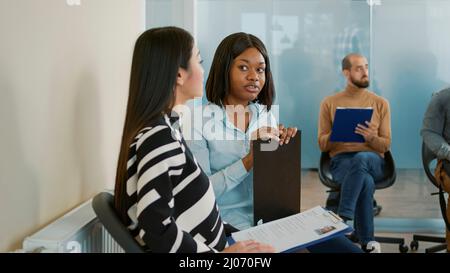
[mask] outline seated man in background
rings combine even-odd
[[[340,199],[337,214],[345,220],[354,220],[355,234],[361,244],[363,250],[367,251],[368,242],[374,241],[373,196],[375,189],[375,181],[383,177],[384,169],[384,153],[389,150],[391,142],[390,111],[388,101],[366,89],[369,85],[368,62],[364,56],[352,53],[346,56],[342,61],[342,70],[347,82],[345,90],[325,98],[322,102],[320,107],[318,133],[318,140],[321,151],[330,153],[331,161],[330,169],[334,179],[340,186]],[[330,139],[335,113],[337,107],[373,107],[372,121],[360,124],[355,128],[355,133],[362,135],[365,141],[364,143],[348,142],[331,142]]]
[[[450,87],[434,94],[425,114],[421,131],[421,135],[426,146],[436,155],[438,162],[435,172],[435,176],[437,181],[442,187],[445,192],[450,193],[450,179],[449,175],[450,171],[450,109]],[[448,222],[447,225],[446,234],[447,252],[450,252],[450,232],[448,228]],[[446,214],[448,220],[450,217],[450,196],[447,202],[447,209]]]

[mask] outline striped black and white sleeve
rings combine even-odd
[[[180,182],[182,175],[195,178],[199,170],[190,164],[186,164],[187,156],[183,143],[173,137],[173,131],[168,125],[159,125],[143,130],[136,143],[137,185],[137,217],[140,237],[152,252],[183,252],[187,253],[200,252],[216,252],[215,248],[208,246],[199,236],[193,236],[176,222],[180,211],[188,211],[198,200],[202,199],[203,192],[193,188],[193,194],[173,196],[178,193],[176,187]],[[194,226],[202,226],[200,222],[190,223]],[[210,234],[213,230],[203,230],[202,233]],[[193,187],[194,183],[190,185],[183,185],[187,188]],[[217,213],[217,219],[221,220]],[[194,216],[192,221],[196,221]]]

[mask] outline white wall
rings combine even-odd
[[[22,239],[105,188],[113,188],[116,164],[126,103],[132,51],[137,36],[145,29],[145,2],[140,0],[81,0],[79,6],[69,6],[75,0],[0,0],[0,220],[0,251],[8,251],[20,248]]]

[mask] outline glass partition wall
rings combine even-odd
[[[251,33],[259,37],[266,45],[270,55],[277,95],[276,102],[279,106],[279,118],[283,124],[297,127],[302,130],[302,168],[317,168],[320,154],[317,142],[317,129],[319,105],[324,97],[342,89],[346,84],[339,65],[346,53],[359,52],[368,58],[371,77],[370,89],[389,100],[391,106],[392,138],[392,151],[398,168],[421,168],[420,149],[421,145],[420,130],[423,115],[432,93],[446,87],[450,81],[450,27],[446,19],[450,14],[450,1],[436,0],[239,0],[147,0],[147,28],[165,25],[176,25],[187,29],[194,33],[203,57],[206,79],[216,47],[225,36],[240,31]]]

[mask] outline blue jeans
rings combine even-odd
[[[340,200],[338,210],[338,214],[349,219],[354,219],[354,227],[356,235],[362,244],[366,244],[370,241],[374,240],[373,198],[375,187],[375,181],[382,179],[384,172],[384,160],[379,154],[372,152],[354,152],[350,153],[342,153],[335,156],[331,159],[331,172],[334,181],[340,184]]]
[[[320,243],[312,246],[307,247],[307,250],[312,253],[363,253],[363,251],[344,236],[340,236]]]

